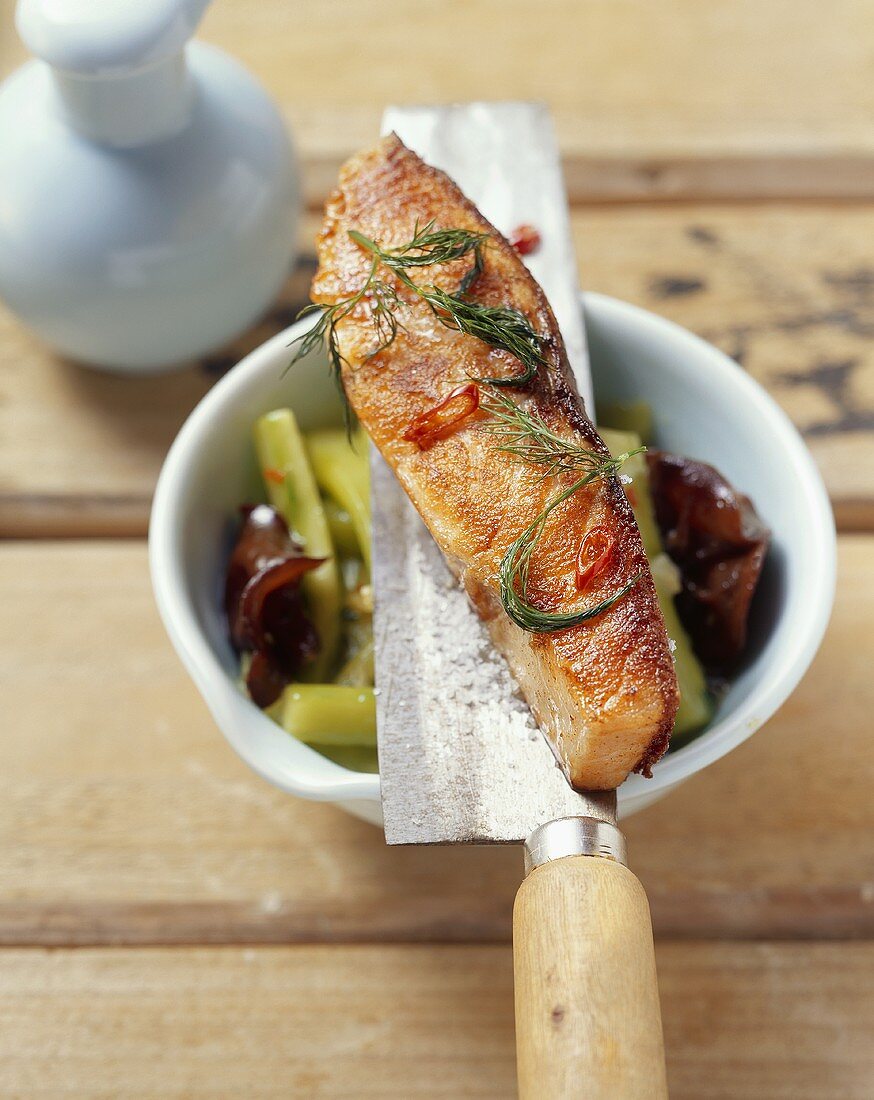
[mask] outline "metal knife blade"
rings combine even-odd
[[[409,500],[376,451],[372,460],[374,623],[376,663],[378,748],[386,838],[389,844],[521,842],[543,823],[568,816],[588,816],[615,824],[616,792],[581,794],[570,788],[486,631]],[[592,409],[590,379],[566,199],[549,111],[539,104],[475,104],[435,108],[389,108],[382,129],[395,132],[428,162],[446,171],[495,226],[506,233],[519,223],[533,224],[541,234],[541,248],[526,260],[546,293],[559,324],[581,392]]]

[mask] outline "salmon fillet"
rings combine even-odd
[[[343,360],[342,381],[351,406],[410,497],[489,630],[573,787],[584,791],[617,787],[633,769],[646,773],[666,750],[679,699],[671,651],[638,529],[624,491],[616,477],[603,478],[577,491],[551,514],[531,559],[527,599],[539,609],[555,612],[597,604],[640,575],[630,592],[600,616],[557,633],[532,633],[514,624],[500,600],[499,569],[503,555],[554,495],[580,477],[571,471],[544,478],[543,470],[499,449],[487,415],[478,413],[461,421],[453,432],[424,449],[402,438],[415,418],[440,403],[456,387],[475,378],[516,375],[523,369],[513,356],[441,324],[418,295],[394,281],[400,299],[397,315],[403,326],[390,346],[379,353],[368,300],[337,323],[336,334]],[[416,223],[489,232],[483,270],[470,289],[471,299],[487,305],[511,307],[525,315],[543,341],[545,363],[527,385],[502,391],[542,418],[553,432],[606,456],[608,452],[587,416],[575,387],[557,324],[544,295],[511,246],[479,213],[445,174],[427,165],[392,134],[343,166],[318,239],[319,268],[311,288],[314,302],[328,306],[359,291],[370,271],[371,257],[347,235],[355,229],[387,248],[402,246],[413,237]],[[583,538],[597,525],[614,543],[608,566],[582,595],[576,588],[576,559]],[[411,271],[415,282],[454,292],[471,263],[470,257]]]

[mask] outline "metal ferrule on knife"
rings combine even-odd
[[[524,844],[524,863],[526,876],[539,866],[558,859],[575,856],[594,856],[609,859],[627,866],[625,837],[615,824],[590,817],[569,817],[551,821],[536,828]]]

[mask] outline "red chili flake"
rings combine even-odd
[[[510,242],[519,255],[528,255],[536,251],[541,246],[541,237],[539,232],[531,225],[524,224],[517,227],[510,235]]]
[[[476,411],[479,404],[479,387],[472,382],[457,387],[437,405],[415,417],[403,434],[403,440],[416,444],[423,451],[453,431],[458,424]]]
[[[273,467],[269,467],[263,470],[264,479],[279,485],[283,484],[285,480],[285,474],[281,471]]]
[[[576,564],[576,586],[578,590],[582,591],[590,586],[595,579],[607,568],[612,558],[615,546],[615,542],[603,527],[596,526],[586,534],[582,541],[578,552]]]

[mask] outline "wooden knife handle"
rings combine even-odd
[[[577,855],[553,860],[533,869],[516,894],[513,925],[517,1058],[520,1100],[658,1100],[667,1096],[663,1042],[651,920],[646,894],[636,876],[619,862],[597,856]]]

